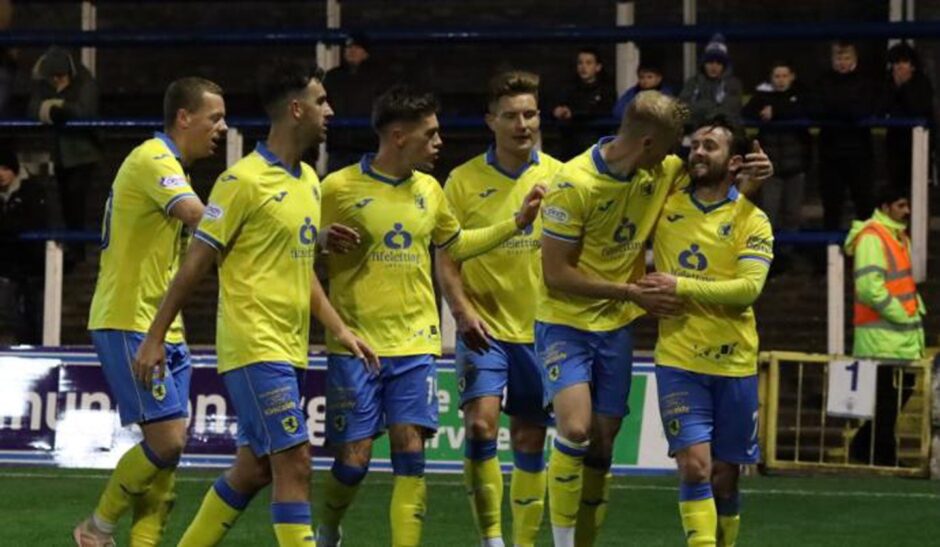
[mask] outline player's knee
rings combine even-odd
[[[175,467],[178,463],[185,447],[185,437],[173,435],[166,435],[159,438],[153,438],[145,441],[148,448],[156,457],[161,462],[161,467]]]
[[[738,489],[739,466],[722,462],[715,462],[712,471],[712,480],[714,489],[717,496],[724,497],[730,497],[736,493]]]
[[[590,428],[589,424],[585,424],[571,423],[559,428],[564,438],[573,443],[581,444],[588,443],[590,439]]]
[[[711,466],[707,459],[699,457],[696,454],[690,453],[676,458],[682,482],[691,483],[709,482],[711,479]]]
[[[271,456],[271,462],[273,469],[273,475],[272,479],[276,481],[286,481],[295,483],[302,482],[309,482],[311,475],[308,446],[305,444],[293,448],[279,454]]]
[[[470,439],[477,440],[491,440],[496,439],[498,430],[497,424],[490,420],[484,416],[475,416],[468,420],[467,429],[467,433]]]

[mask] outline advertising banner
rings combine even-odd
[[[84,468],[112,468],[127,448],[139,441],[140,433],[136,426],[121,428],[115,404],[94,352],[31,350],[0,350],[0,463],[40,464]],[[195,466],[228,466],[235,451],[234,433],[236,429],[234,410],[215,367],[214,354],[196,352],[193,357],[194,364],[189,405],[189,440],[181,464]],[[667,455],[667,444],[660,425],[653,368],[651,361],[636,360],[630,402],[631,415],[625,420],[615,448],[613,472],[620,474],[645,474],[674,472],[675,464]],[[438,361],[439,380],[440,427],[436,436],[427,442],[428,471],[461,472],[465,434],[452,358],[445,357]],[[316,468],[327,468],[331,460],[325,446],[325,356],[315,355],[310,357],[310,369],[306,377],[304,402]],[[508,470],[512,460],[509,439],[508,420],[503,415],[498,440],[500,460]],[[372,469],[390,470],[387,436],[376,442]],[[548,447],[554,431],[550,429]]]

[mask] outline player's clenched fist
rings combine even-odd
[[[522,205],[516,215],[515,218],[517,226],[520,230],[526,228],[535,220],[538,215],[541,203],[547,191],[547,187],[543,184],[536,184],[529,192],[524,199]]]

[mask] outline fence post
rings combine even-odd
[[[238,129],[234,128],[229,128],[226,134],[226,167],[230,167],[240,160],[244,152],[243,137]]]
[[[924,127],[913,127],[912,132],[911,184],[911,219],[912,263],[913,275],[917,283],[925,280],[927,275],[928,231],[929,220],[928,205],[929,140],[929,130]]]
[[[827,310],[828,338],[827,347],[829,355],[845,355],[845,330],[844,259],[839,245],[831,244],[827,248]]]
[[[697,70],[697,51],[695,42],[685,42],[683,45],[683,81],[687,80],[696,74]],[[696,25],[697,19],[697,0],[683,0],[683,25]]]
[[[336,67],[340,65],[341,47],[333,45],[329,46],[321,42],[316,45],[317,53],[317,62],[319,67],[326,71]],[[341,27],[341,5],[339,0],[327,0],[326,9],[326,25],[328,29],[337,29]],[[327,175],[328,165],[328,154],[325,141],[319,145],[316,166],[316,171],[322,176]]]
[[[81,29],[84,31],[93,31],[97,30],[97,17],[96,6],[94,2],[90,0],[85,0],[82,2],[81,15]],[[96,48],[92,47],[82,47],[80,54],[81,63],[89,70],[92,76],[96,76]]]
[[[641,53],[633,42],[616,43],[616,89],[619,96],[636,83],[637,78],[636,73]],[[633,26],[635,22],[635,1],[619,1],[616,7],[616,25],[623,27]]]
[[[63,252],[62,245],[58,242],[50,240],[46,242],[45,265],[44,296],[43,309],[43,338],[42,342],[44,346],[59,346],[61,341],[62,286],[63,282]]]

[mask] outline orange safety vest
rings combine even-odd
[[[877,222],[869,222],[858,235],[856,242],[866,233],[875,234],[880,240],[885,250],[887,269],[883,270],[886,287],[891,298],[895,298],[900,301],[908,315],[912,317],[917,313],[918,306],[916,286],[912,273],[911,261],[909,251],[909,241],[906,234],[901,233],[902,242],[898,242],[892,235],[887,228]],[[856,293],[854,309],[854,325],[862,326],[879,321],[881,318],[877,307],[872,307],[860,302]],[[869,266],[855,272],[856,277],[868,273],[867,269],[882,271],[878,266]],[[891,300],[885,300],[884,305],[888,304]]]

